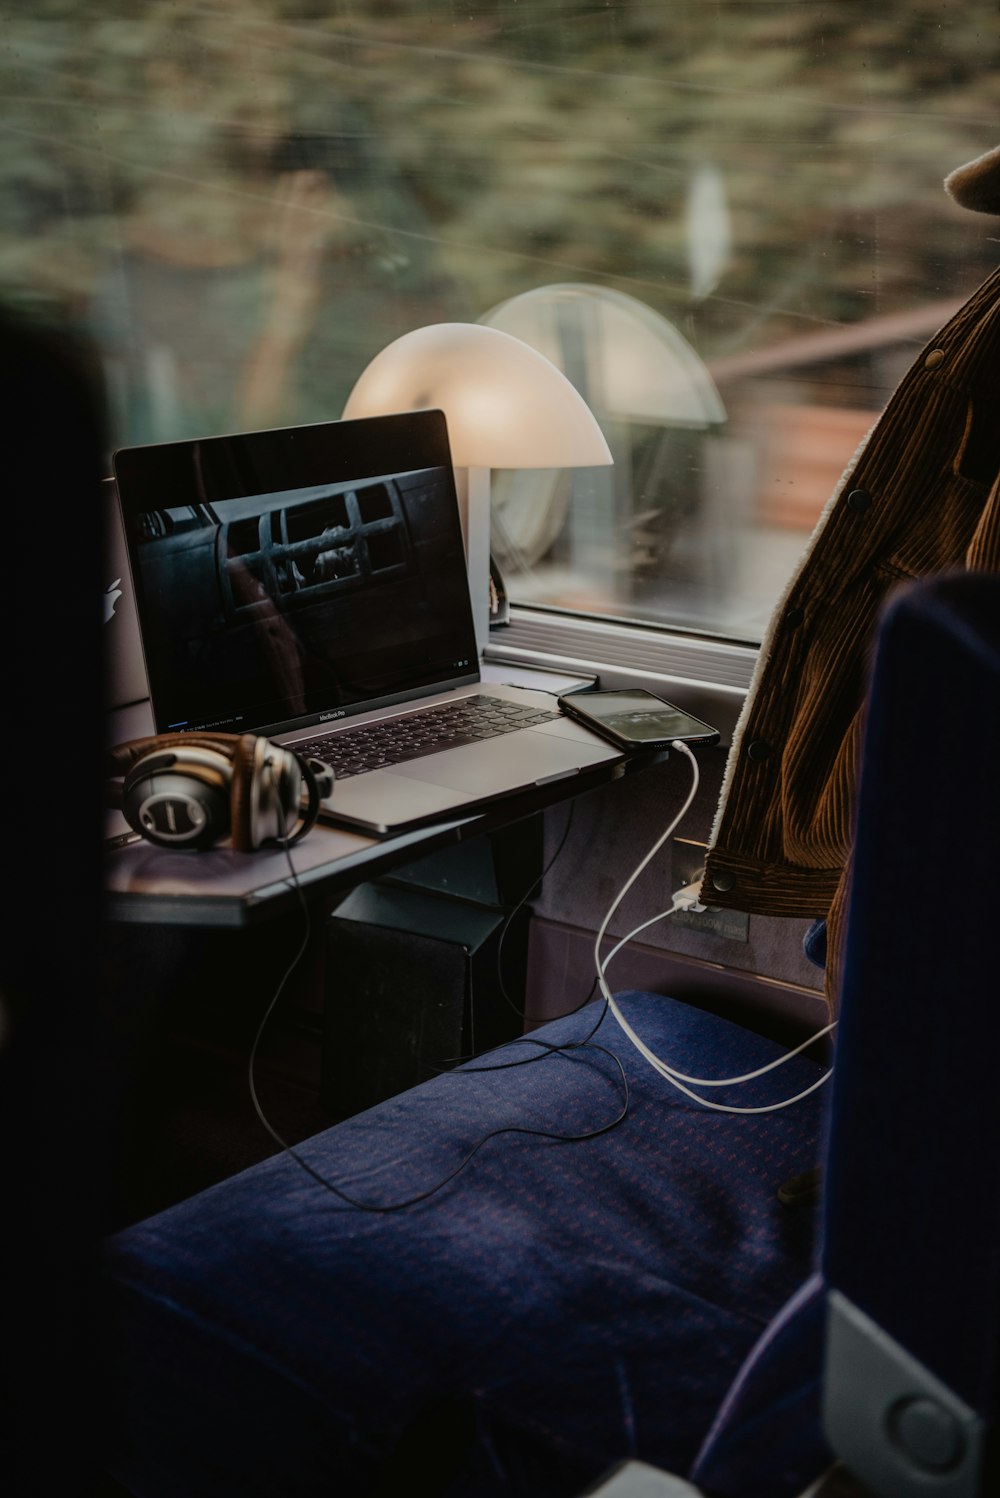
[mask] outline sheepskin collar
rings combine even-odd
[[[965,208],[975,211],[1000,215],[1000,145],[951,172],[944,181],[945,189],[955,202]]]

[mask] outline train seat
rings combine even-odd
[[[821,1110],[817,1093],[788,1110],[758,1115],[708,1114],[665,1085],[611,1022],[596,1003],[502,1049],[344,1121],[296,1148],[309,1167],[352,1200],[342,1200],[283,1153],[117,1235],[107,1246],[114,1341],[108,1448],[115,1477],[136,1496],[392,1492],[392,1471],[430,1492],[574,1494],[623,1454],[686,1471],[742,1359],[811,1268],[814,1212],[779,1201],[781,1183],[811,1168],[817,1157]],[[658,995],[635,992],[620,997],[624,1014],[650,1045],[696,1076],[754,1070],[781,1053],[775,1043],[711,1014]],[[822,1074],[817,1063],[799,1057],[757,1085],[757,1102],[805,1089]]]
[[[995,1415],[1000,1196],[995,1183],[1000,1104],[993,1074],[996,767],[1000,762],[1000,582],[965,576],[903,587],[885,614],[876,653],[859,811],[856,863],[833,1084],[778,1112],[709,1113],[667,1086],[595,1004],[319,1134],[291,1155],[281,1154],[113,1237],[105,1246],[109,1359],[105,1449],[108,1469],[134,1498],[434,1492],[444,1498],[581,1495],[626,1460],[682,1476],[712,1498],[796,1498],[842,1454],[878,1494],[979,1495],[988,1487],[941,1485],[941,1479],[979,1480]],[[753,1071],[781,1054],[774,1042],[710,1013],[653,993],[619,995],[624,1014],[652,1049],[696,1077]],[[719,1100],[751,1108],[810,1088],[821,1065],[803,1055]],[[823,1160],[821,1212],[780,1189]],[[923,1366],[931,1378],[918,1389],[879,1371],[886,1345],[892,1367]],[[946,1417],[929,1410],[944,1385]]]

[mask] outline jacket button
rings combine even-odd
[[[731,890],[736,885],[736,876],[730,871],[724,870],[720,870],[712,876],[712,887],[718,891],[723,892]]]
[[[771,756],[772,750],[771,746],[764,741],[754,741],[748,746],[747,753],[749,760],[756,762],[762,762],[767,760]]]
[[[787,611],[784,617],[785,624],[790,628],[794,629],[799,627],[805,618],[805,612],[803,608],[799,607],[793,607]]]
[[[946,355],[942,349],[933,349],[925,356],[924,363],[925,369],[932,370],[938,368],[945,360]]]
[[[872,503],[872,496],[869,491],[862,489],[857,489],[850,492],[847,497],[847,504],[853,511],[862,512],[868,509]]]

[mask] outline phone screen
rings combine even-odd
[[[717,730],[678,707],[643,689],[624,689],[573,694],[560,698],[560,704],[566,712],[625,746],[655,746],[679,739],[689,743],[709,745],[718,743],[720,735]]]

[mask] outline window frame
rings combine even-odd
[[[483,659],[492,666],[513,665],[566,674],[596,675],[601,688],[643,687],[662,696],[720,729],[722,744],[729,745],[759,658],[760,645],[676,629],[589,616],[511,603],[509,623],[491,628]]]

